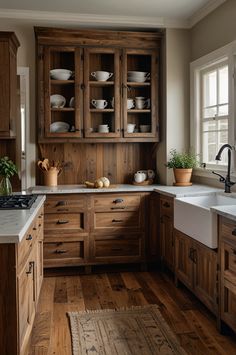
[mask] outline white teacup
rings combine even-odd
[[[134,100],[129,98],[127,98],[127,108],[128,110],[134,108]]]
[[[133,133],[135,128],[136,124],[128,123],[127,126],[127,133]]]
[[[135,107],[138,109],[144,109],[146,107],[147,101],[145,97],[135,97]]]
[[[134,174],[134,178],[135,182],[140,183],[146,180],[146,174],[141,172],[138,172]]]
[[[90,101],[92,102],[91,103],[95,108],[100,109],[104,109],[108,104],[109,103],[105,100],[101,99],[96,100],[94,99]]]
[[[101,133],[108,133],[109,132],[109,128],[107,124],[101,124],[103,125],[99,125],[98,128],[98,132]]]
[[[91,76],[95,78],[98,81],[106,81],[114,74],[106,71],[94,71],[96,72],[91,72]]]

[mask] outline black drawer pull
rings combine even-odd
[[[58,224],[60,225],[69,223],[69,220],[58,220],[57,223]]]
[[[121,198],[116,198],[118,199],[113,200],[113,204],[114,202],[115,204],[124,202],[125,201]]]
[[[35,227],[33,227],[33,230],[36,231],[38,229]]]
[[[67,212],[70,210],[66,208],[58,208],[57,211],[60,212]]]
[[[58,254],[63,254],[69,252],[66,250],[55,250],[55,253]]]
[[[27,238],[26,236],[26,240],[31,241],[33,238],[31,234],[29,234]]]
[[[27,272],[26,270],[26,273],[27,275],[32,273],[32,269],[34,264],[34,262],[30,262],[29,264],[29,268]]]
[[[65,201],[58,201],[56,205],[56,207],[59,206],[64,206],[66,204]]]
[[[170,206],[170,204],[168,202],[164,202],[163,205],[164,207],[169,208]]]
[[[125,207],[111,207],[112,210],[118,210],[125,209]]]
[[[121,220],[113,219],[112,222],[114,223],[119,222],[123,222],[123,220]]]
[[[236,236],[236,230],[235,228],[232,232],[232,235]]]
[[[190,248],[189,251],[189,258],[192,262],[193,260],[193,248]]]

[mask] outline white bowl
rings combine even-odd
[[[131,82],[139,82],[141,83],[146,81],[147,79],[148,78],[144,77],[130,76],[127,77],[128,80],[126,81]]]
[[[144,133],[150,132],[151,128],[151,125],[140,125],[140,130],[143,134]]]
[[[50,70],[50,75],[52,79],[57,80],[67,80],[71,77],[72,73],[72,71],[65,69],[52,69],[54,70]]]
[[[53,123],[50,126],[50,132],[54,133],[57,132],[63,133],[64,132],[68,132],[70,127],[70,125],[69,124],[65,122],[58,121]]]
[[[57,94],[55,94],[50,96],[50,103],[52,108],[63,108],[65,106],[66,102],[66,100],[64,96]]]
[[[128,71],[127,74],[128,72],[128,76],[137,76],[141,77],[142,75],[142,77],[146,77],[148,73],[149,72],[135,71]]]

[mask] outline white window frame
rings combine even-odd
[[[201,151],[201,111],[201,76],[201,72],[218,64],[228,63],[228,71],[229,75],[228,88],[229,97],[228,102],[229,107],[228,116],[228,143],[235,147],[236,137],[235,111],[236,93],[236,83],[235,79],[236,67],[236,41],[235,41],[205,56],[198,59],[190,64],[190,113],[191,117],[190,122],[190,144],[192,149],[199,155]],[[213,177],[212,170],[223,172],[227,170],[226,166],[219,165],[215,164],[210,166],[209,168],[196,168],[193,174],[201,176]],[[236,175],[236,163],[235,154],[232,154],[232,174]]]

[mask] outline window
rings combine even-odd
[[[191,83],[191,146],[200,157],[200,161],[206,167],[205,171],[214,169],[219,170],[226,170],[227,164],[227,149],[223,152],[221,161],[215,161],[216,155],[222,145],[227,143],[233,146],[235,145],[235,109],[236,87],[234,77],[234,73],[236,66],[236,41],[228,45],[195,61],[190,65]],[[232,171],[236,167],[235,160],[236,154],[233,154]],[[202,175],[201,169],[195,173],[198,175]]]
[[[201,90],[200,112],[200,118],[201,134],[200,138],[201,142],[201,149],[200,154],[204,163],[208,166],[211,164],[227,165],[227,160],[226,151],[223,152],[222,159],[221,161],[215,161],[215,157],[220,148],[223,144],[228,143],[228,69],[228,63],[221,63],[213,67],[200,71],[200,77],[201,82],[200,86]]]

